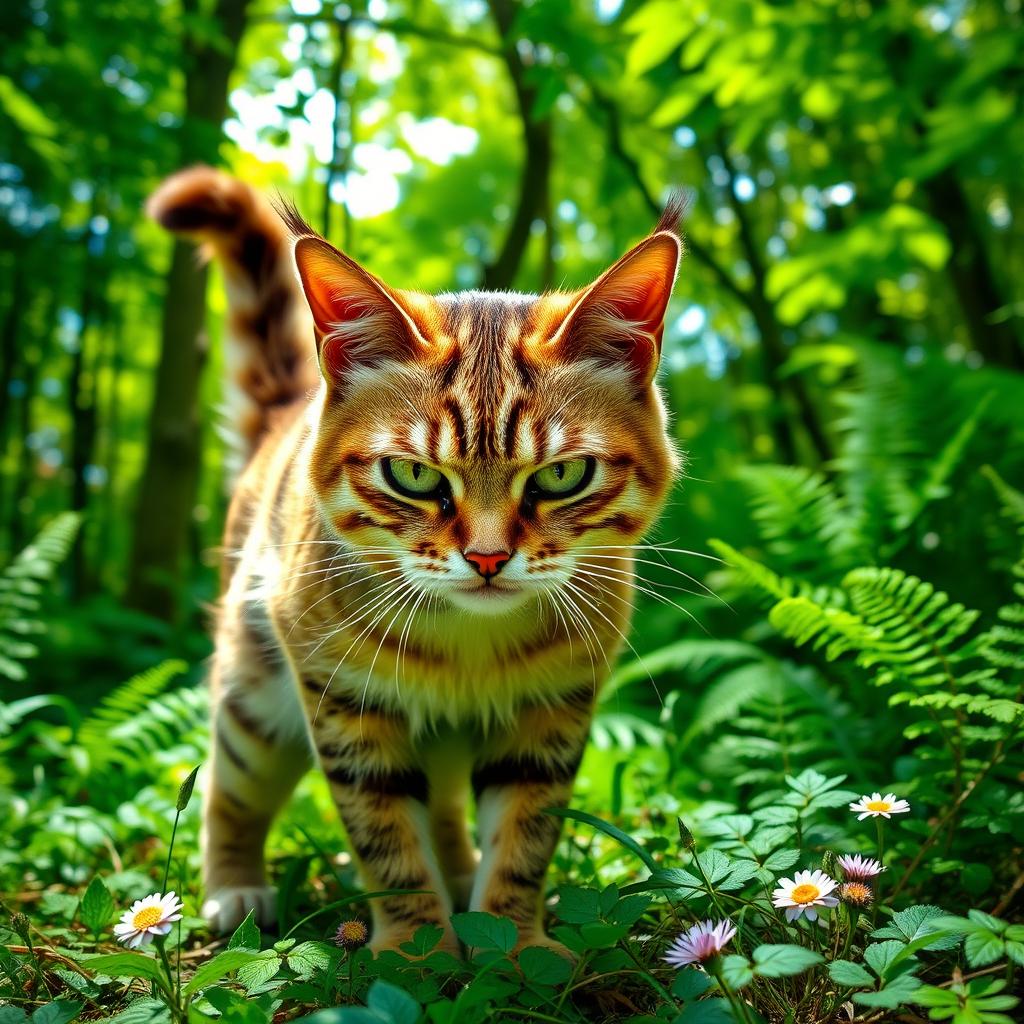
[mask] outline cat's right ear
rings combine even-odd
[[[294,255],[302,286],[313,317],[318,355],[322,372],[329,382],[341,384],[359,367],[372,366],[388,360],[410,361],[427,353],[429,346],[397,292],[317,235],[299,237],[295,244]]]

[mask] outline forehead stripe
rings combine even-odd
[[[506,420],[504,434],[504,453],[506,458],[511,459],[515,453],[517,432],[524,405],[522,399],[516,399],[509,410]]]
[[[453,399],[449,398],[444,405],[450,419],[454,434],[455,442],[459,456],[463,457],[467,454],[468,446],[466,424],[458,403]]]

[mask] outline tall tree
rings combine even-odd
[[[198,480],[200,448],[198,393],[205,353],[206,269],[197,265],[193,246],[176,240],[167,276],[161,328],[161,348],[149,421],[147,454],[138,496],[126,600],[132,606],[164,619],[173,619]],[[178,159],[182,166],[201,161],[215,163],[227,106],[228,84],[245,26],[249,0],[215,0],[210,12],[201,12],[199,0],[183,0],[184,30],[182,45],[185,73],[185,104]],[[209,34],[209,24],[217,25],[218,35]]]

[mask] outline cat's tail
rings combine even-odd
[[[266,197],[243,183],[210,167],[196,166],[169,177],[147,201],[147,213],[167,230],[188,236],[201,243],[204,258],[216,258],[223,269],[229,303],[226,361],[229,375],[224,433],[246,460],[283,409],[305,398],[317,386],[318,378],[311,318],[296,274],[291,234]]]

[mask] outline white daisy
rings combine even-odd
[[[702,963],[717,955],[736,933],[736,929],[729,920],[716,922],[708,919],[692,927],[673,942],[668,949],[663,959],[671,965],[680,968],[689,964]]]
[[[162,936],[170,932],[173,923],[181,919],[183,905],[172,890],[165,895],[156,893],[135,902],[129,910],[125,911],[119,923],[114,926],[114,933],[118,941],[129,948],[136,948],[148,944],[154,936]]]
[[[843,871],[846,881],[866,881],[875,877],[887,869],[879,861],[856,854],[839,856],[837,862]]]
[[[882,816],[888,819],[892,814],[910,812],[910,803],[903,799],[899,799],[892,793],[887,794],[883,797],[878,791],[869,796],[862,796],[859,801],[848,805],[851,811],[858,814],[858,821],[865,818]]]
[[[781,879],[778,887],[773,893],[773,906],[786,909],[785,914],[788,921],[793,921],[803,913],[811,922],[817,920],[818,912],[815,908],[833,908],[839,903],[837,897],[829,895],[836,887],[837,883],[819,870],[797,872],[792,880],[785,878]]]

